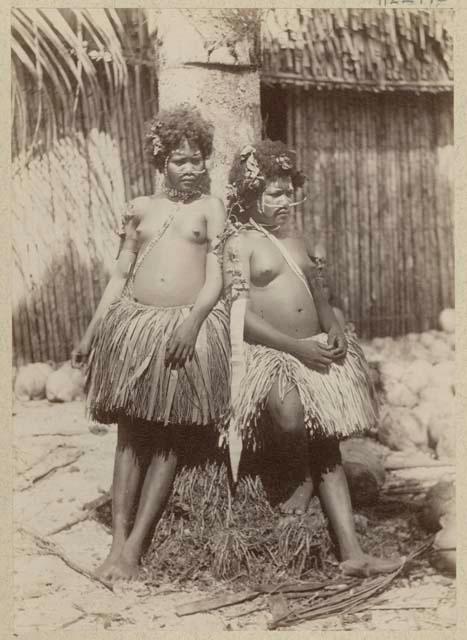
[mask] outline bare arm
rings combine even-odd
[[[327,297],[325,290],[323,281],[320,276],[312,275],[307,278],[313,297],[316,307],[321,327],[325,332],[329,332],[332,326],[337,323],[337,319]]]
[[[313,256],[308,246],[307,251],[310,258],[310,266],[306,273],[307,280],[315,303],[322,330],[328,333],[328,343],[333,349],[333,358],[338,359],[344,357],[347,350],[347,342],[342,328],[329,301],[328,289],[325,275],[320,267],[312,262]]]
[[[210,205],[210,209],[207,219],[207,234],[208,250],[206,260],[206,271],[205,282],[197,297],[190,315],[190,317],[199,331],[202,324],[218,300],[222,290],[222,271],[217,256],[213,251],[218,238],[222,233],[224,229],[226,219],[226,215],[223,203],[217,199],[213,199]]]
[[[166,361],[171,363],[175,366],[182,366],[186,360],[193,358],[197,337],[203,323],[218,300],[222,290],[222,273],[218,258],[213,251],[217,238],[223,233],[226,217],[225,209],[221,201],[213,198],[209,203],[209,209],[206,220],[208,249],[206,259],[206,272],[204,285],[199,292],[189,316],[175,331],[168,343],[166,355]]]
[[[104,291],[100,301],[88,326],[77,348],[73,352],[71,361],[77,364],[86,357],[89,352],[94,335],[97,328],[112,303],[121,295],[131,269],[135,260],[138,249],[139,242],[137,228],[141,218],[141,215],[134,215],[125,222],[124,233],[121,237],[120,245],[116,261],[109,281]]]
[[[310,259],[309,267],[305,273],[316,307],[322,330],[328,332],[337,320],[328,299],[328,292],[326,278],[325,274],[322,268],[316,264],[317,258],[312,244],[309,239],[304,238],[304,243],[307,254]]]

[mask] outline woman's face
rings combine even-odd
[[[257,211],[254,216],[255,222],[266,224],[270,226],[282,226],[288,222],[291,214],[290,204],[292,203],[294,195],[294,191],[291,178],[288,176],[283,176],[272,180],[268,180],[260,202],[261,207],[258,206]]]
[[[167,179],[171,187],[180,191],[191,191],[196,189],[201,177],[205,172],[205,164],[204,159],[199,149],[195,146],[192,146],[185,138],[179,146],[170,153],[167,165]]]

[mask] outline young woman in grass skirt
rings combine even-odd
[[[205,163],[212,151],[213,129],[195,109],[183,106],[160,114],[151,124],[146,142],[156,168],[166,176],[162,194],[137,198],[129,204],[122,221],[121,246],[115,269],[86,333],[73,355],[75,365],[87,360],[87,406],[91,418],[102,423],[118,423],[118,437],[112,489],[113,540],[109,556],[98,570],[100,577],[110,580],[133,577],[137,572],[141,556],[165,505],[172,485],[186,428],[203,430],[220,421],[227,408],[229,364],[228,314],[222,298],[222,272],[214,248],[226,222],[222,202],[208,194],[209,184]]]
[[[355,531],[348,487],[341,462],[339,441],[348,436],[364,433],[374,423],[376,410],[367,365],[361,348],[353,338],[345,333],[324,293],[321,265],[312,255],[303,238],[294,233],[292,217],[294,190],[304,182],[296,167],[295,154],[279,142],[263,141],[245,147],[235,156],[230,174],[229,199],[231,217],[238,220],[224,236],[224,278],[231,297],[232,349],[232,403],[229,447],[239,436],[245,443],[255,446],[273,444],[283,457],[280,466],[288,468],[296,479],[292,495],[282,504],[282,510],[290,515],[306,513],[314,488],[318,492],[337,540],[344,570],[360,575],[392,571],[400,565],[400,560],[389,561],[367,556],[361,549]]]

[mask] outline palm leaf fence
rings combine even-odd
[[[13,345],[17,363],[42,360],[66,360],[72,347],[82,334],[103,291],[115,253],[117,219],[126,199],[152,191],[153,174],[144,157],[141,143],[145,121],[152,115],[157,103],[153,66],[147,55],[149,40],[143,12],[94,9],[14,9],[12,13],[13,201],[14,276],[13,307]]]

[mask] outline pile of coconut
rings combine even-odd
[[[69,402],[84,399],[84,376],[81,370],[72,367],[70,360],[58,365],[52,362],[42,363],[33,363],[25,365],[13,370],[13,386],[15,398],[20,401],[39,400],[47,399],[51,402]]]
[[[421,451],[452,464],[456,454],[456,427],[459,416],[455,393],[455,309],[444,309],[439,316],[439,330],[431,330],[419,334],[411,333],[399,338],[376,338],[362,345],[373,374],[382,402],[380,418],[377,429],[377,437],[380,442],[395,451]],[[432,562],[439,570],[454,574],[456,567],[455,481],[440,481],[426,494],[421,523],[427,531],[437,532],[433,546]]]
[[[375,377],[376,385],[380,392],[382,403],[377,436],[381,443],[396,451],[413,449],[436,455],[438,459],[455,458],[457,410],[455,395],[455,309],[444,309],[439,318],[440,330],[431,330],[419,334],[411,333],[399,338],[376,338],[362,345]]]

